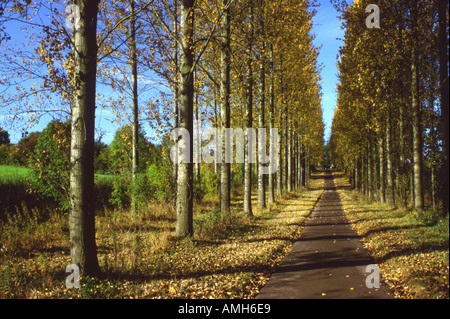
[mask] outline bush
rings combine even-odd
[[[223,216],[221,210],[217,207],[213,207],[212,209],[206,212],[201,214],[197,214],[196,218],[194,220],[194,228],[198,236],[207,238],[219,236],[225,232],[226,226],[223,220]]]
[[[139,208],[145,207],[149,200],[153,198],[153,193],[151,184],[146,174],[142,173],[138,173],[135,180],[131,183],[129,188],[130,196],[134,196],[135,203],[138,209]]]
[[[437,223],[442,216],[440,212],[441,211],[437,211],[430,209],[426,209],[422,211],[418,211],[414,209],[410,212],[410,214],[413,218],[426,224],[430,224],[433,225]]]
[[[159,200],[171,201],[175,195],[175,184],[173,180],[169,165],[158,165],[154,163],[148,167],[147,172],[148,180],[150,187],[150,193],[152,198]]]
[[[121,176],[115,176],[114,181],[113,179],[113,184],[111,196],[109,202],[115,206],[122,208],[129,207],[130,204],[129,187],[130,182],[125,177]]]
[[[205,195],[213,195],[218,193],[220,188],[220,177],[215,173],[206,167],[205,169],[201,169],[200,179],[194,178],[194,185],[193,189],[194,195],[194,199],[199,202],[201,202]]]
[[[132,126],[124,126],[116,131],[115,137],[111,143],[107,152],[104,151],[104,155],[108,156],[109,165],[108,169],[115,174],[123,174],[125,175],[131,173],[132,167]],[[146,138],[143,131],[140,129],[139,136],[139,142],[138,146],[139,160],[138,171],[145,171],[146,165],[150,162],[154,163],[157,156],[157,150]]]
[[[14,151],[14,145],[6,144],[2,144],[4,145],[0,145],[0,164],[7,165],[14,165],[14,155],[13,157]]]
[[[113,208],[113,204],[111,199],[114,188],[114,179],[110,178],[112,179],[99,179],[95,181],[95,186],[94,184],[96,196],[96,209],[103,209],[101,208],[111,209]]]
[[[71,129],[70,122],[54,121],[50,122],[38,138],[34,152],[31,157],[29,165],[32,171],[30,175],[31,180],[41,194],[54,198],[65,212],[69,209],[69,197],[70,173],[69,169],[70,165],[70,139]]]

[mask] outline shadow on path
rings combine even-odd
[[[380,280],[381,288],[367,288],[366,283],[367,274],[373,275],[371,270],[367,271],[367,266],[375,263],[365,250],[360,238],[353,229],[350,222],[345,213],[332,174],[328,173],[319,177],[324,179],[324,192],[306,224],[299,238],[294,244],[291,252],[285,257],[256,298],[261,299],[283,299],[342,298],[394,298],[386,284]]]

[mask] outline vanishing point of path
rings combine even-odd
[[[295,299],[328,298],[340,299],[347,298],[394,298],[388,287],[380,278],[380,288],[367,288],[366,283],[366,276],[375,274],[373,270],[369,268],[366,273],[366,266],[374,264],[373,259],[366,252],[360,239],[351,226],[344,210],[331,173],[327,173],[325,177],[324,192],[306,224],[299,238],[294,244],[292,250],[282,261],[256,298],[261,299]]]

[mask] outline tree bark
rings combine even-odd
[[[373,198],[372,189],[372,151],[370,138],[368,139],[367,152],[367,196],[371,199]]]
[[[226,223],[231,223],[230,204],[230,163],[226,163],[226,149],[225,128],[230,128],[230,9],[228,5],[229,0],[222,0],[222,5],[224,9],[221,21],[221,71],[220,94],[221,101],[220,110],[222,134],[222,146],[221,176],[220,199],[221,210]]]
[[[387,182],[386,197],[388,205],[395,205],[394,181],[393,174],[392,148],[392,144],[391,113],[388,109],[385,126],[386,132],[385,136],[386,138],[385,145],[386,143],[386,170],[387,168],[386,176]]]
[[[252,53],[253,45],[253,33],[254,29],[253,22],[253,1],[251,0],[249,6],[249,32],[247,42],[247,68],[246,91],[246,126],[249,130],[246,132],[250,133],[253,125],[253,117],[252,113],[253,101],[253,72],[252,68],[253,60],[253,51]],[[245,142],[245,148],[244,177],[244,198],[243,202],[244,206],[244,213],[249,217],[253,216],[251,200],[251,188],[252,180],[250,155],[252,157],[252,149],[251,145],[253,138],[247,133],[244,138]]]
[[[303,186],[302,183],[302,167],[301,162],[302,164],[302,158],[301,154],[302,150],[302,145],[300,132],[298,132],[297,141],[297,172],[298,176],[297,177],[297,187],[300,188]]]
[[[178,1],[174,1],[174,22],[173,31],[176,38],[174,40],[174,49],[173,47],[174,55],[174,85],[173,89],[174,101],[174,119],[173,128],[175,129],[179,127],[179,86],[178,53]],[[178,165],[178,152],[176,152],[175,157],[173,163],[173,182],[175,185],[175,192],[177,187]],[[176,197],[175,200],[176,203]]]
[[[275,118],[274,109],[275,98],[274,91],[274,72],[273,51],[273,47],[271,43],[269,54],[270,64],[269,87],[269,95],[270,99],[269,104],[269,119],[270,131],[272,135],[271,129],[275,128],[274,127],[274,116]],[[275,202],[274,191],[274,174],[268,174],[268,200],[269,204],[273,204]],[[271,135],[271,141],[273,140]]]
[[[265,128],[265,68],[264,53],[261,54],[260,69],[260,99],[259,122],[259,128]],[[266,206],[266,188],[264,176],[263,171],[263,165],[258,159],[258,205],[259,209],[264,209]],[[266,154],[265,144],[263,145],[264,149],[262,151]],[[263,44],[263,52],[264,50],[264,42]]]
[[[417,51],[415,47],[416,43],[416,37],[415,35],[417,27],[417,5],[413,3],[411,11],[412,46],[411,61],[411,101],[413,125],[412,124],[413,132],[413,166],[414,188],[414,205],[416,209],[420,211],[424,209],[423,196],[423,187],[422,164],[422,140],[421,117],[421,113],[419,101],[419,78],[417,56]]]
[[[311,165],[310,160],[310,145],[308,144],[306,145],[305,164],[305,187],[309,188],[308,187],[311,175],[310,169]]]
[[[193,74],[194,79],[194,111],[195,117],[194,134],[195,140],[194,140],[196,147],[194,147],[194,176],[195,180],[199,182],[201,177],[200,175],[201,149],[201,124],[199,116],[199,108],[198,97],[199,97],[197,81],[198,81],[198,76],[195,70]]]
[[[384,142],[384,138],[382,130],[381,131],[378,139],[379,153],[379,182],[380,200],[381,204],[386,202],[385,191],[385,164],[384,166],[385,159]]]
[[[439,28],[438,39],[439,61],[440,102],[441,112],[442,141],[443,140],[442,150],[443,154],[443,164],[441,177],[442,189],[441,197],[443,202],[443,215],[446,216],[449,212],[449,150],[450,146],[449,135],[449,92],[448,87],[449,83],[448,62],[448,54],[447,49],[448,43],[447,26],[448,0],[437,0],[438,8],[438,18]]]
[[[277,171],[276,175],[277,181],[277,196],[281,196],[282,194],[282,189],[283,173],[284,175],[283,169],[282,152],[283,138],[283,134],[279,132],[278,143],[277,164]],[[282,123],[282,112],[281,108],[279,108],[278,113],[278,122],[281,129]]]
[[[132,74],[132,111],[133,115],[132,132],[132,182],[135,183],[138,172],[139,160],[139,115],[138,98],[137,83],[138,83],[137,76],[137,61],[136,38],[136,18],[134,14],[135,12],[135,0],[130,0],[130,12],[131,16],[130,21],[130,41],[131,57],[130,62]],[[131,205],[131,210],[133,218],[136,214],[136,196],[135,192],[136,188],[133,186],[133,191]]]
[[[292,168],[293,170],[292,155],[293,152],[292,147],[292,121],[290,117],[289,117],[288,121],[287,130],[287,191],[290,192],[292,191]]]
[[[284,144],[283,167],[283,187],[287,192],[288,188],[288,183],[290,175],[288,172],[289,166],[288,168],[289,148],[289,140],[288,133],[289,135],[288,124],[288,106],[285,100],[285,84],[283,80],[281,87],[282,92],[281,97],[282,95],[282,105],[284,116],[284,124],[283,122],[284,130]]]
[[[176,235],[179,238],[184,238],[193,235],[193,110],[194,89],[193,80],[193,62],[194,54],[193,50],[194,22],[194,6],[195,0],[182,0],[181,3],[180,39],[181,44],[180,51],[181,55],[180,78],[180,119],[179,124],[180,128],[186,129],[190,136],[189,141],[182,141],[182,143],[190,143],[184,147],[189,147],[189,161],[179,163],[178,168],[177,193],[177,212]]]
[[[74,28],[74,93],[72,103],[71,132],[70,179],[70,214],[69,218],[71,263],[79,266],[81,272],[90,275],[97,275],[100,271],[97,256],[97,251],[95,239],[95,203],[94,180],[94,145],[96,82],[97,56],[96,30],[97,26],[98,0],[78,0],[74,3],[79,7],[80,13],[79,27]]]

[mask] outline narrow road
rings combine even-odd
[[[345,213],[331,173],[328,173],[325,177],[324,191],[316,207],[313,211],[299,238],[294,244],[291,252],[285,257],[256,298],[261,299],[295,299],[328,298],[338,299],[351,298],[374,298],[391,299],[393,295],[386,284],[380,279],[379,289],[375,287],[367,288],[366,279],[371,287],[376,282],[377,272],[372,268],[365,268],[375,263],[365,250],[361,241],[357,234],[353,229],[350,222]]]

